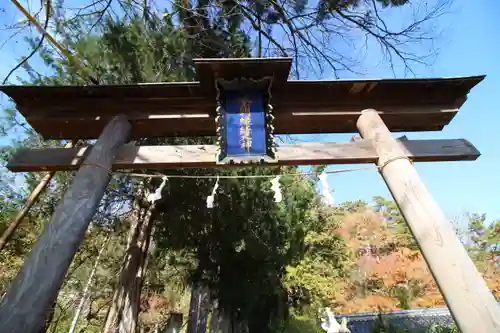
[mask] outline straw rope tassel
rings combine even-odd
[[[332,190],[329,186],[327,180],[327,174],[324,172],[320,174],[319,178],[321,183],[322,189],[321,193],[326,204],[331,205],[333,205],[335,201],[331,193],[333,191]]]
[[[211,195],[208,196],[206,200],[207,209],[208,208],[213,208],[214,201],[215,199],[215,195],[217,190],[219,186],[219,177],[217,177],[216,182],[212,190]]]

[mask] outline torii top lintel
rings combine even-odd
[[[363,109],[372,108],[378,111],[388,128],[393,132],[406,131],[433,131],[440,130],[451,121],[465,101],[470,90],[486,76],[477,76],[450,78],[309,81],[287,80],[291,66],[291,58],[249,58],[245,59],[195,59],[195,65],[199,82],[145,83],[122,85],[78,86],[0,86],[0,90],[13,99],[18,109],[32,127],[46,139],[96,139],[108,121],[117,114],[127,114],[132,123],[132,138],[180,136],[203,136],[216,135],[214,81],[215,77],[227,79],[245,77],[255,78],[273,76],[272,97],[275,134],[342,133],[357,132],[356,121]]]
[[[292,63],[292,58],[240,58],[236,59],[194,59],[197,77],[202,91],[207,95],[211,97],[215,95],[214,82],[217,79],[222,79],[227,81],[231,81],[237,79],[252,79],[256,80],[268,77],[272,78],[273,91],[279,89],[287,83]]]

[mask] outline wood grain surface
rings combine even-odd
[[[113,163],[113,169],[159,169],[193,167],[217,167],[215,155],[218,148],[214,145],[160,146],[127,146],[120,147]],[[305,143],[279,146],[277,154],[280,165],[352,164],[367,163],[375,163],[378,158],[377,152],[371,140],[362,139],[354,142],[330,143]],[[7,165],[8,170],[15,172],[27,172],[76,170],[83,160],[90,149],[87,147],[70,149],[62,148],[22,150],[17,153]],[[417,162],[474,160],[479,157],[480,153],[471,143],[463,139],[453,140],[397,140],[406,155]]]
[[[115,154],[128,137],[130,126],[125,116],[117,116],[109,123],[85,160],[89,165],[82,166],[76,175],[71,185],[57,206],[52,217],[15,278],[12,282],[0,304],[0,332],[5,333],[33,333],[40,329],[44,323],[45,315],[53,303],[63,282],[69,266],[83,239],[89,224],[101,200],[110,179],[110,174],[106,169],[111,167]]]
[[[361,136],[366,139],[372,139],[379,156],[378,165],[382,166],[389,161],[381,171],[383,178],[400,209],[416,240],[453,317],[462,333],[500,333],[500,307],[459,240],[451,223],[444,214],[420,179],[413,165],[406,159],[397,157],[404,156],[405,152],[395,140],[375,110],[365,110],[357,123]]]

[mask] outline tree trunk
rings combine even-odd
[[[76,328],[77,323],[81,312],[88,298],[89,292],[90,287],[94,276],[97,270],[98,265],[103,252],[104,252],[110,239],[110,235],[108,235],[104,241],[99,251],[93,267],[90,274],[85,287],[83,291],[81,299],[79,304],[74,315],[71,326],[68,333],[74,333]]]
[[[206,333],[207,320],[208,316],[208,311],[210,306],[209,295],[208,291],[203,287],[197,284],[193,284],[191,294],[190,307],[188,321],[187,333]]]
[[[212,307],[212,311],[210,329],[210,333],[219,333],[221,328],[221,323],[222,319],[221,317],[221,313],[218,308],[219,307],[213,306]]]
[[[146,206],[142,205],[146,200],[147,195],[143,189],[139,189],[138,193],[134,202],[134,214],[129,233],[126,253],[124,258],[118,283],[115,290],[111,307],[108,313],[103,331],[103,333],[135,333],[137,327],[140,304],[140,298],[146,262],[147,255],[149,247],[153,222],[152,214],[154,209],[154,204]]]
[[[168,319],[166,327],[162,331],[162,333],[180,333],[182,326],[183,317],[182,319],[182,313],[172,313],[174,312],[170,313],[170,318]]]
[[[241,323],[237,318],[237,317],[234,311],[219,311],[220,321],[219,329],[221,333],[240,333]]]

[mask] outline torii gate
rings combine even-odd
[[[258,162],[262,165],[294,165],[375,163],[407,222],[456,322],[463,333],[500,333],[500,308],[455,233],[452,226],[419,178],[411,162],[474,160],[481,154],[467,140],[395,140],[390,132],[440,130],[451,121],[465,101],[467,94],[484,76],[443,79],[410,79],[331,81],[287,81],[291,65],[291,58],[252,59],[197,59],[195,63],[199,82],[95,86],[4,86],[0,89],[15,101],[18,109],[34,129],[46,139],[98,139],[93,148],[30,149],[17,153],[6,167],[13,172],[78,170],[72,184],[58,205],[49,224],[35,245],[0,304],[0,325],[2,333],[33,332],[42,326],[46,313],[56,298],[70,264],[81,243],[110,179],[112,169],[161,169],[185,167],[214,167],[243,162]],[[358,131],[363,139],[344,143],[314,143],[274,146],[274,134],[351,133]],[[241,125],[250,126],[247,119],[256,119],[254,142],[237,147],[233,141],[246,138],[245,130],[236,135],[233,128],[239,113],[232,110],[237,95],[252,90],[260,106],[245,109],[253,115],[240,119]],[[208,136],[219,135],[219,144],[214,146],[136,146],[124,145],[128,139],[174,136]],[[253,154],[248,153],[257,145]]]

